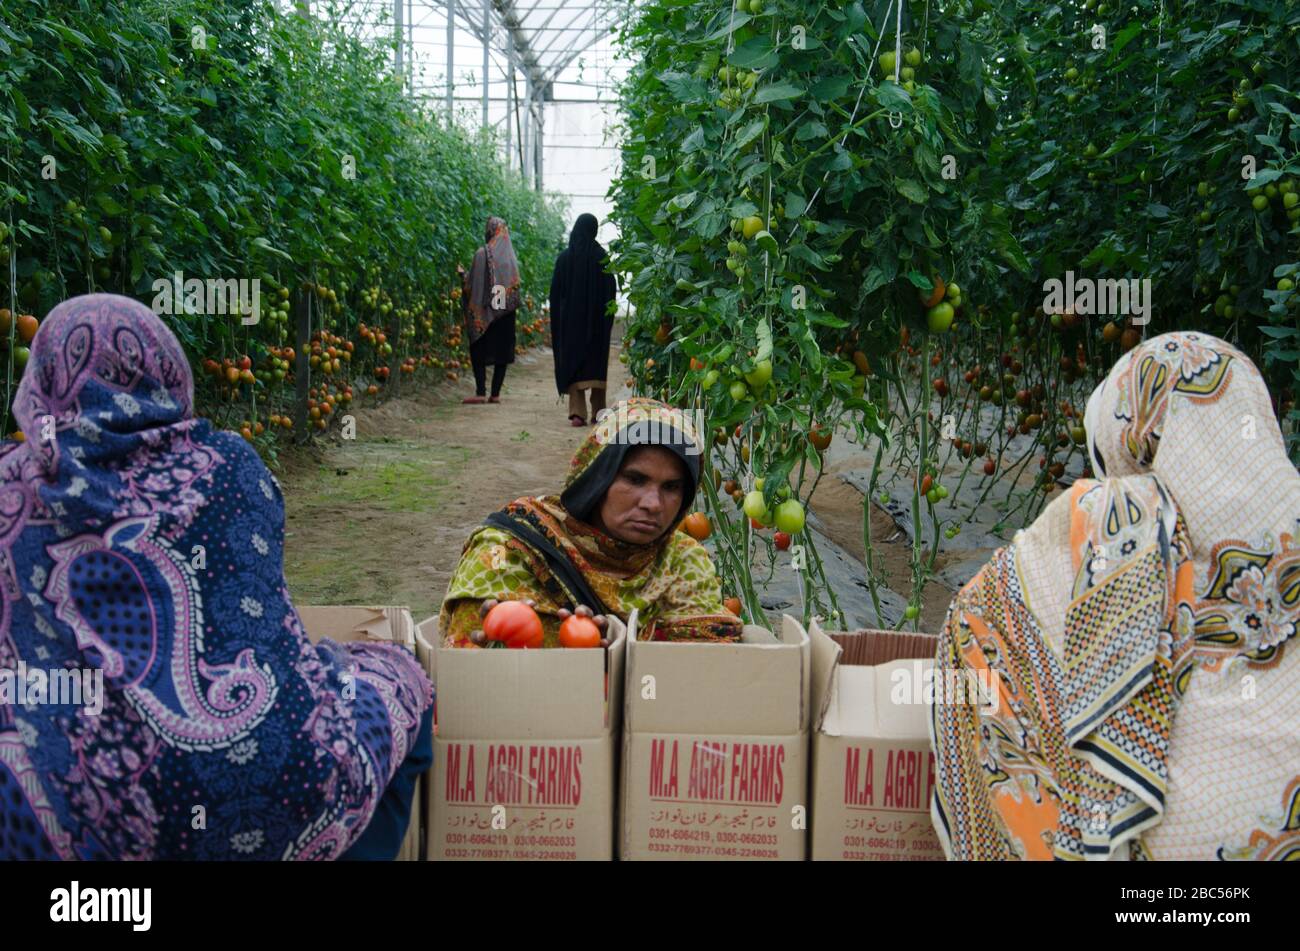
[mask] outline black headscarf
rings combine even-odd
[[[557,391],[562,395],[576,382],[606,379],[612,319],[606,312],[608,303],[616,298],[617,281],[605,268],[606,251],[596,240],[598,222],[594,215],[584,213],[578,217],[570,235],[568,248],[558,256],[553,273],[550,294],[552,337],[554,352]]]

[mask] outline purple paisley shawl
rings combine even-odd
[[[96,715],[88,703],[0,703],[0,859],[326,859],[338,857],[362,834],[395,770],[414,741],[433,688],[412,655],[397,646],[308,642],[287,591],[282,569],[283,499],[277,482],[245,440],[193,416],[193,379],[182,349],[170,330],[143,305],[115,295],[88,295],[64,302],[42,322],[14,409],[27,442],[0,446],[0,669],[103,671],[103,707]]]

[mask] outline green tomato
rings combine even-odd
[[[940,500],[947,498],[949,493],[946,487],[941,484],[934,487],[934,490]]]
[[[748,388],[743,381],[733,381],[729,387],[729,394],[734,401],[741,402],[748,398],[749,394]]]
[[[1226,308],[1230,305],[1230,298],[1226,295],[1220,295],[1216,300],[1214,306],[1215,316],[1224,317]]]
[[[961,289],[957,283],[953,282],[948,284],[946,287],[946,296],[948,300],[952,301],[960,298],[962,292]]]
[[[771,514],[766,505],[761,491],[754,490],[746,494],[743,505],[745,515],[765,524],[771,518]]]
[[[763,477],[759,477],[754,480],[754,490],[761,492],[765,489],[765,480]]]
[[[905,609],[904,614],[904,618],[908,620],[913,620],[919,616],[919,606],[909,604]]]
[[[892,50],[888,50],[879,55],[879,63],[883,73],[890,74],[894,72],[896,65],[896,53]]]
[[[888,505],[891,500],[891,495],[887,492],[881,492],[879,496],[880,504],[884,505]]]
[[[1197,186],[1197,194],[1201,197],[1206,197],[1209,192],[1209,188],[1208,183],[1204,181],[1200,181]]]
[[[954,315],[954,308],[951,303],[944,301],[927,310],[927,327],[931,333],[943,333],[948,331],[953,321]]]
[[[922,55],[919,49],[913,46],[904,54],[904,59],[907,65],[913,67],[921,66],[922,60]]]
[[[1283,204],[1285,208],[1290,209],[1300,204],[1300,195],[1293,191],[1289,191],[1283,194]]]
[[[718,381],[720,377],[719,371],[714,369],[708,371],[705,375],[703,382],[703,386],[705,390],[710,390]]]
[[[775,521],[778,529],[792,535],[801,532],[805,525],[805,514],[803,506],[799,501],[793,499],[782,502],[777,506]]]
[[[939,500],[938,490],[933,487],[926,493],[926,498],[930,505],[935,505]]]
[[[1252,200],[1252,207],[1258,212],[1264,212],[1269,206],[1269,201],[1267,197],[1263,195],[1257,195]]]
[[[915,69],[910,66],[906,66],[901,69],[900,74],[901,78],[905,81],[913,81],[915,77]]]
[[[746,380],[755,391],[761,390],[771,378],[773,370],[771,361],[766,359],[756,364],[754,368],[744,374]]]
[[[1288,291],[1294,289],[1294,282],[1289,278],[1284,277],[1279,280],[1276,286],[1278,291]]]
[[[783,484],[778,487],[777,494],[780,499],[784,500],[790,498],[792,490],[788,484]]]

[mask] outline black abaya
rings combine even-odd
[[[594,215],[584,214],[579,216],[571,234],[568,248],[558,256],[553,273],[550,292],[551,326],[555,365],[555,376],[558,393],[564,395],[574,383],[607,379],[607,366],[613,318],[607,312],[608,304],[616,298],[618,281],[604,268],[605,250],[595,239],[598,225]]]

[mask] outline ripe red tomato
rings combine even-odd
[[[920,485],[920,493],[923,495],[929,492],[933,484],[933,479],[931,475],[927,474],[922,478]]]
[[[707,515],[701,512],[693,512],[684,519],[682,524],[685,532],[698,541],[703,541],[711,535],[712,529],[711,521]]]
[[[483,632],[489,640],[500,641],[512,648],[538,648],[542,646],[544,633],[541,620],[534,609],[520,601],[503,601],[489,611],[483,622]]]
[[[591,619],[574,615],[564,620],[559,630],[559,642],[561,647],[570,648],[594,648],[600,646],[601,635],[599,627]]]
[[[789,549],[791,542],[791,537],[787,532],[777,531],[774,535],[774,540],[776,548],[781,551],[785,551]]]

